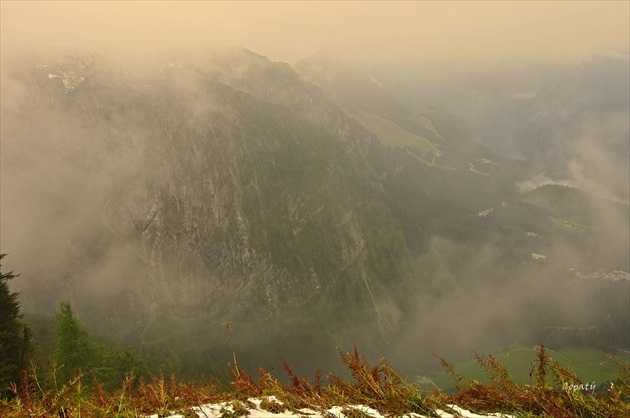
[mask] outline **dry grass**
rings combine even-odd
[[[249,397],[263,398],[260,408],[274,413],[305,408],[323,411],[335,405],[364,405],[375,409],[387,416],[398,416],[412,412],[428,416],[433,416],[436,409],[447,409],[451,403],[478,413],[494,413],[499,412],[521,416],[562,417],[630,417],[630,365],[607,357],[620,369],[619,378],[604,391],[579,390],[580,381],[571,370],[563,368],[547,355],[545,347],[541,345],[534,365],[530,385],[518,385],[493,356],[485,357],[476,355],[478,365],[487,373],[490,383],[481,383],[459,374],[447,360],[438,357],[444,368],[454,376],[458,390],[456,394],[437,393],[421,394],[418,388],[405,382],[384,359],[372,366],[356,347],[349,353],[338,352],[352,377],[351,381],[335,375],[327,375],[328,384],[323,385],[321,371],[315,371],[312,382],[306,377],[298,377],[287,362],[282,364],[290,383],[284,384],[260,366],[256,380],[236,364],[230,366],[232,380],[228,388],[215,382],[187,383],[179,381],[172,373],[168,379],[161,374],[148,381],[141,381],[129,376],[117,391],[107,393],[91,372],[76,374],[69,382],[58,384],[54,367],[51,373],[41,378],[34,366],[23,373],[21,381],[11,386],[14,397],[0,401],[0,416],[9,418],[18,417],[118,417],[158,415],[163,416],[176,412],[188,417],[197,417],[192,408],[210,403],[229,402],[233,411],[224,411],[226,416],[240,416],[245,415]]]
[[[545,346],[541,345],[537,352],[537,356],[532,372],[530,385],[517,385],[493,355],[486,358],[477,355],[477,363],[486,373],[490,380],[487,384],[463,377],[455,371],[450,363],[440,357],[443,367],[453,375],[456,381],[458,393],[445,398],[447,402],[481,413],[502,412],[524,416],[559,417],[630,417],[630,365],[615,360],[608,356],[608,360],[612,361],[619,367],[620,373],[616,382],[612,382],[604,391],[595,391],[595,388],[583,383],[571,370],[561,366],[547,354]]]

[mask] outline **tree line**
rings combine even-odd
[[[30,367],[38,367],[49,373],[53,373],[55,379],[62,382],[68,381],[79,373],[93,373],[95,380],[108,389],[117,388],[127,378],[139,379],[148,375],[148,369],[142,358],[131,348],[124,350],[93,340],[80,322],[68,301],[60,301],[58,311],[54,314],[55,332],[54,350],[45,364],[35,364],[30,355],[33,349],[33,333],[29,324],[24,321],[19,300],[19,294],[10,290],[9,282],[20,275],[10,271],[0,272],[0,397],[12,397],[11,385],[21,379],[21,374]],[[7,254],[0,254],[1,261]]]

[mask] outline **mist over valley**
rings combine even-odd
[[[49,368],[58,343],[60,310],[71,308],[87,332],[107,347],[130,348],[154,375],[166,369],[187,380],[229,379],[228,361],[255,375],[258,365],[275,372],[287,361],[298,375],[311,375],[314,369],[347,374],[337,352],[358,348],[372,363],[386,357],[404,376],[429,388],[452,389],[435,354],[463,365],[477,353],[493,353],[514,364],[521,384],[530,381],[533,350],[542,343],[587,381],[602,384],[615,376],[600,360],[603,352],[630,361],[630,75],[627,38],[627,4],[525,4],[387,2],[347,3],[200,3],[179,8],[172,3],[88,3],[41,5],[3,2],[1,81],[1,175],[0,240],[3,274],[12,270],[21,275],[8,282],[34,335],[28,358]]]
[[[360,346],[369,356],[389,358],[409,374],[437,368],[432,353],[465,359],[474,350],[492,350],[514,344],[585,345],[610,350],[628,350],[628,226],[627,177],[582,176],[582,182],[533,182],[538,178],[560,179],[555,158],[512,159],[477,140],[463,118],[442,108],[406,105],[374,81],[368,69],[331,54],[319,54],[291,66],[238,47],[122,58],[110,52],[78,51],[56,54],[19,54],[3,61],[2,182],[2,244],[9,266],[23,275],[15,284],[27,318],[43,333],[60,300],[69,300],[90,332],[121,345],[129,345],[163,365],[174,363],[178,372],[195,376],[212,373],[230,358],[220,323],[231,321],[243,366],[277,366],[283,358],[306,372],[313,361],[332,367],[336,347]],[[599,146],[590,160],[573,160],[575,164],[609,164],[608,172],[622,173],[629,160],[618,148],[627,137],[627,124],[613,122],[629,108],[627,102],[617,101],[615,107],[582,110],[614,125],[588,140]],[[567,155],[582,155],[584,141],[564,142]],[[611,192],[607,195],[582,186],[590,181]],[[547,156],[547,149],[527,144]]]

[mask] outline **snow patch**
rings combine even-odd
[[[347,416],[344,412],[356,411],[363,416],[373,418],[386,418],[379,411],[368,406],[360,405],[334,406],[325,410],[316,410],[308,408],[300,409],[296,411],[272,412],[265,410],[260,407],[264,400],[272,401],[283,404],[273,396],[261,398],[250,398],[247,400],[249,404],[255,406],[247,408],[248,413],[247,417],[258,418],[294,418],[298,417],[319,418],[346,418]],[[191,409],[198,417],[209,418],[220,418],[226,413],[234,413],[233,400],[224,402],[193,407]],[[438,417],[443,418],[489,418],[493,417],[514,418],[510,415],[495,413],[487,415],[480,415],[454,405],[446,405],[450,412],[444,411],[439,409],[435,411]],[[402,418],[428,418],[426,416],[414,413],[410,413],[402,416]],[[184,415],[178,414],[173,414],[165,418],[184,418]],[[159,414],[154,414],[146,418],[159,418]]]

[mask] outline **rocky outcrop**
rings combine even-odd
[[[260,320],[285,316],[289,311],[296,321],[308,319],[317,311],[323,295],[337,294],[339,285],[361,293],[337,297],[331,305],[341,313],[348,309],[364,309],[378,321],[386,321],[376,307],[379,299],[387,294],[386,285],[371,286],[367,283],[387,281],[373,265],[396,265],[405,255],[405,244],[379,238],[391,231],[373,226],[374,211],[403,242],[398,224],[389,213],[380,190],[368,181],[372,169],[366,158],[371,147],[380,146],[369,133],[324,96],[318,88],[303,81],[288,65],[274,62],[245,50],[231,50],[220,53],[186,58],[176,62],[160,63],[138,75],[133,67],[118,67],[103,56],[66,59],[53,63],[38,63],[19,76],[32,98],[20,111],[21,122],[37,125],[37,131],[23,133],[37,143],[45,131],[53,134],[50,157],[54,164],[64,163],[79,185],[93,195],[95,211],[86,216],[86,222],[94,223],[101,237],[100,245],[76,251],[72,265],[86,274],[80,286],[57,286],[55,298],[75,298],[80,309],[90,304],[86,295],[107,254],[115,258],[106,263],[135,266],[126,279],[116,280],[110,293],[127,295],[127,305],[106,315],[136,318],[137,323],[125,327],[144,326],[162,312],[174,312],[180,315],[210,315],[219,319]],[[50,275],[75,276],[79,272],[63,268]],[[360,302],[348,305],[346,297]],[[394,276],[403,274],[393,270],[386,272]]]

